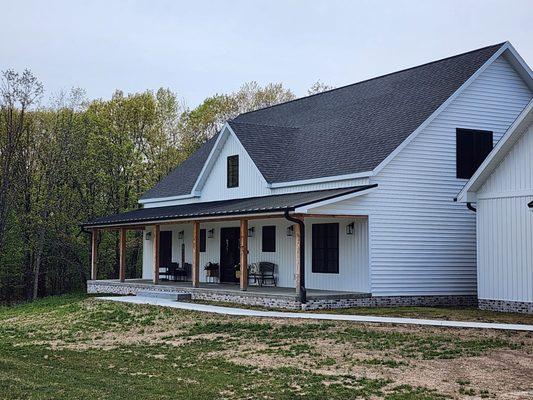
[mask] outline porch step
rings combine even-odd
[[[191,294],[184,292],[177,292],[171,293],[173,292],[150,291],[141,291],[136,294],[139,296],[157,298],[174,300],[179,301],[186,301],[191,300]]]

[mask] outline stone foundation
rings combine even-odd
[[[376,297],[345,299],[309,299],[305,305],[301,305],[303,310],[323,309],[348,308],[357,307],[407,307],[411,306],[430,307],[441,307],[445,306],[458,307],[475,307],[477,304],[477,296],[376,296]]]
[[[533,302],[510,301],[506,300],[479,299],[478,304],[479,308],[483,310],[495,311],[504,312],[510,312],[528,314],[533,314]]]
[[[346,293],[308,296],[307,303],[301,304],[295,295],[285,295],[277,293],[270,295],[262,293],[246,292],[241,292],[237,290],[226,290],[210,288],[197,288],[146,284],[129,282],[121,283],[117,281],[87,281],[87,293],[103,293],[129,295],[135,295],[143,291],[167,293],[189,293],[192,300],[201,300],[234,303],[246,305],[295,310],[308,310],[365,307],[438,306],[477,306],[477,296],[387,296],[372,297],[368,294]]]

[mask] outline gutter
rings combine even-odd
[[[284,210],[284,217],[289,221],[295,223],[299,225],[300,235],[300,241],[299,248],[300,256],[298,269],[299,271],[299,283],[298,281],[299,289],[299,297],[300,303],[305,304],[306,302],[305,274],[305,226],[304,222],[300,219],[295,218],[289,215],[289,209]]]

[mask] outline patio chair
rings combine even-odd
[[[266,282],[271,281],[274,287],[278,286],[277,285],[277,279],[275,274],[276,270],[276,264],[269,262],[257,262],[259,263],[254,263],[249,266],[249,279],[253,279],[254,283],[260,285],[258,286],[263,286]]]
[[[177,268],[175,269],[175,273],[174,280],[177,281],[187,281],[189,278],[192,265],[188,263],[184,263],[182,268],[180,268],[178,263],[174,263],[172,264],[176,264]]]

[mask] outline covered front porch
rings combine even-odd
[[[350,188],[257,198],[190,204],[179,206],[143,209],[98,220],[86,226],[92,234],[91,280],[88,284],[89,291],[128,294],[148,291],[192,294],[192,298],[294,308],[299,304],[317,301],[356,299],[367,297],[369,292],[368,249],[368,215],[343,215],[309,212],[311,204],[321,204],[325,201],[360,191]],[[102,230],[117,230],[119,237],[119,276],[117,280],[98,280],[97,250],[98,236]],[[141,230],[143,234],[143,266],[141,279],[126,279],[126,234],[127,230]],[[247,208],[241,203],[253,201],[253,208]],[[190,211],[191,206],[199,210]]]

